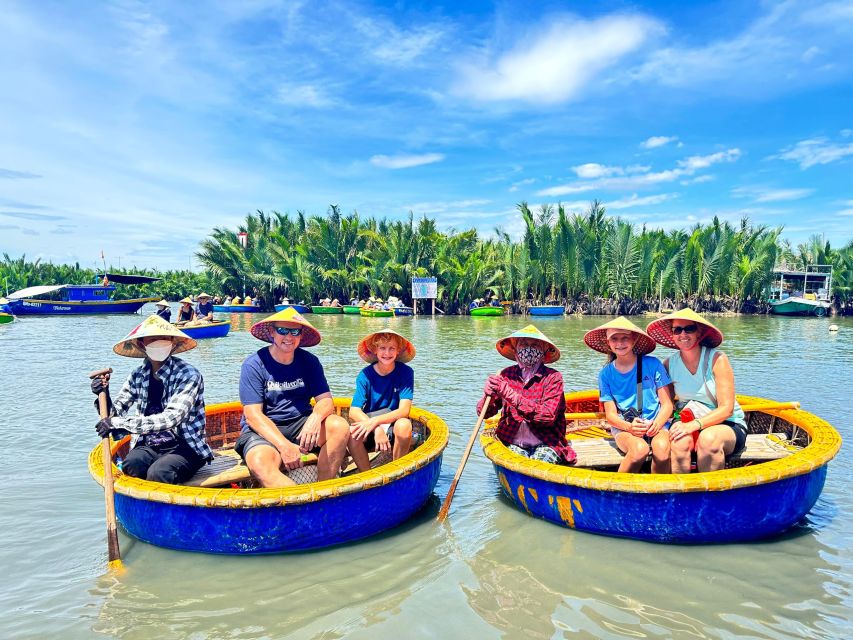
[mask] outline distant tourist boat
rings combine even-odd
[[[312,312],[316,314],[343,314],[343,307],[336,307],[317,305],[311,307]]]
[[[286,307],[291,307],[301,314],[308,313],[312,312],[310,305],[298,304],[295,303],[291,304],[281,304],[275,305],[275,312],[283,311]]]
[[[258,313],[263,310],[260,306],[252,304],[232,304],[226,305],[213,305],[213,309],[215,312],[236,313]]]
[[[392,317],[395,315],[393,310],[376,309],[362,308],[360,311],[360,315],[364,317]]]
[[[564,307],[560,305],[540,305],[538,306],[533,306],[529,307],[529,314],[533,316],[560,316],[564,314]]]
[[[394,307],[393,310],[395,316],[413,316],[413,307],[400,306],[402,307]]]
[[[316,466],[306,466],[288,473],[298,485],[281,489],[241,488],[253,486],[248,470],[232,448],[240,432],[241,403],[232,402],[207,406],[206,411],[206,428],[208,439],[216,450],[214,462],[204,466],[186,485],[171,485],[125,476],[114,466],[115,510],[118,522],[127,533],[145,542],[174,549],[221,554],[259,554],[295,552],[349,543],[396,527],[420,511],[431,497],[440,474],[443,452],[448,442],[448,426],[439,416],[413,406],[410,413],[413,429],[413,449],[398,460],[361,473],[345,473],[341,478],[316,482]],[[101,444],[90,452],[88,463],[90,474],[98,483],[103,484],[104,469]],[[127,455],[130,436],[112,445],[113,460]],[[345,417],[348,413],[349,399],[335,398],[336,411]]]
[[[32,315],[120,314],[137,312],[145,303],[161,301],[161,297],[152,297],[117,300],[111,299],[116,287],[111,283],[126,284],[139,284],[155,282],[160,278],[115,274],[107,274],[108,284],[77,285],[67,284],[29,287],[9,294],[5,306],[11,314],[18,316]]]
[[[795,408],[774,408],[772,401],[739,395],[738,400],[747,412],[748,435],[746,449],[729,460],[727,469],[704,473],[651,475],[615,472],[622,457],[600,420],[575,419],[576,425],[567,429],[569,439],[579,458],[574,466],[553,465],[525,458],[508,450],[494,435],[497,419],[490,419],[481,441],[486,456],[491,460],[504,493],[525,513],[566,527],[595,533],[658,542],[693,543],[718,543],[741,542],[777,535],[799,522],[815,504],[825,483],[828,463],[841,448],[841,436],[830,424],[810,413]],[[566,393],[567,412],[597,412],[599,405],[597,391]]]
[[[470,310],[470,315],[482,317],[487,316],[501,316],[505,315],[505,309],[502,307],[482,306],[484,307],[478,307]]]
[[[769,301],[771,312],[775,314],[784,315],[813,316],[822,317],[828,314],[831,308],[832,265],[807,265],[806,271],[798,271],[783,269],[774,270],[774,283],[771,289]]]
[[[359,315],[361,307],[357,305],[343,305],[343,313],[349,315]]]
[[[181,331],[195,340],[203,339],[225,337],[229,333],[231,326],[231,321],[215,321],[193,326],[184,325],[176,327]]]

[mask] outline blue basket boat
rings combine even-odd
[[[532,316],[562,316],[564,313],[564,307],[560,305],[541,305],[539,306],[535,306],[529,307],[529,314]]]
[[[230,304],[232,305],[213,305],[214,312],[239,313],[259,313],[262,311],[261,307],[253,304],[249,305],[241,304],[236,305]]]
[[[440,473],[442,454],[448,442],[448,427],[440,417],[414,407],[410,415],[419,445],[402,458],[367,471],[330,480],[280,489],[226,488],[162,484],[125,476],[115,467],[115,506],[118,522],[127,533],[145,542],[174,549],[223,554],[254,554],[294,552],[353,542],[395,527],[410,518],[423,508],[433,491]],[[242,407],[238,401],[208,406],[206,411],[208,439],[217,451],[217,459],[224,458],[239,434]],[[90,473],[98,483],[103,484],[103,463],[100,444],[90,452],[88,463]],[[113,444],[113,457],[126,455],[130,437]],[[335,402],[338,412],[346,417],[350,400],[338,398]]]
[[[275,311],[278,312],[282,311],[287,308],[291,307],[301,314],[310,313],[313,311],[309,305],[299,304],[279,304],[275,306]]]
[[[177,328],[187,335],[196,340],[203,339],[225,337],[229,332],[231,328],[231,321],[215,321],[195,326],[187,326],[186,324]]]
[[[404,307],[393,307],[394,315],[397,316],[413,316],[413,307],[408,307],[402,306]]]
[[[829,462],[841,447],[841,437],[831,425],[814,415],[798,409],[760,409],[762,403],[773,406],[769,400],[738,395],[740,404],[755,408],[747,414],[750,438],[770,442],[771,452],[758,461],[742,458],[732,464],[749,464],[712,472],[675,475],[621,473],[584,466],[586,444],[597,446],[610,435],[597,420],[586,420],[568,429],[570,441],[578,453],[578,466],[560,466],[531,460],[511,452],[493,436],[497,418],[491,418],[481,441],[485,454],[491,460],[504,493],[520,508],[531,515],[566,527],[606,535],[669,543],[723,543],[748,541],[777,535],[796,524],[810,511],[822,491]],[[568,412],[593,412],[598,410],[597,390],[566,394]]]

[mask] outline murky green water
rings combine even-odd
[[[110,365],[122,381],[136,362],[114,356],[110,347],[140,320],[139,315],[85,318],[30,318],[0,327],[0,434],[3,454],[0,519],[0,637],[239,638],[534,638],[571,637],[732,638],[848,638],[853,627],[851,584],[853,577],[853,507],[850,445],[831,463],[826,488],[806,522],[784,537],[760,544],[694,547],[664,546],[574,532],[526,516],[502,498],[491,466],[476,447],[458,489],[447,527],[433,521],[476,418],[474,408],[486,374],[507,364],[494,350],[494,341],[527,323],[522,317],[365,319],[349,316],[312,316],[325,340],[314,350],[323,362],[335,395],[350,395],[361,363],[354,350],[357,340],[373,328],[391,324],[416,342],[416,404],[443,416],[452,432],[435,498],[418,518],[384,535],[347,547],[290,556],[244,557],[208,556],[160,549],[120,535],[127,572],[119,578],[104,574],[106,555],[102,490],[88,476],[85,457],[97,441],[93,427],[96,419],[86,373]],[[715,319],[727,338],[724,349],[733,360],[739,392],[782,400],[798,400],[850,437],[850,369],[853,364],[853,321],[750,317]],[[236,329],[226,339],[203,342],[185,357],[205,374],[207,403],[236,399],[240,362],[261,344],[245,331],[254,318],[234,316]],[[580,336],[606,318],[539,318],[536,324],[560,346],[564,355],[558,363],[570,391],[594,387],[604,357],[585,348]],[[827,330],[832,321],[841,327],[836,335]]]

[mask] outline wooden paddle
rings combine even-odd
[[[457,485],[472,449],[481,425],[483,421],[491,400],[491,396],[486,396],[483,406],[475,426],[472,432],[460,463],[437,518],[440,523],[445,520],[448,514],[451,502],[453,498]]]
[[[771,410],[800,409],[800,403],[795,401],[793,402],[769,402],[749,404],[745,404],[741,407],[744,412]],[[602,412],[570,412],[565,414],[566,420],[590,420],[603,419],[607,416]]]
[[[102,439],[102,452],[104,472],[104,482],[108,548],[108,568],[118,570],[123,568],[118,538],[114,500],[114,482],[112,470],[112,459],[110,447],[110,438],[108,436]],[[98,394],[99,413],[101,420],[108,417],[107,395],[104,390]],[[90,373],[88,378],[92,379],[112,373],[111,367]]]

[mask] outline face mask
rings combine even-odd
[[[172,351],[174,345],[171,340],[156,340],[144,346],[147,357],[154,362],[163,362],[168,358]]]
[[[542,360],[544,356],[544,351],[539,348],[532,346],[528,346],[517,349],[516,354],[516,359],[519,364],[524,367],[529,368],[539,364]]]

